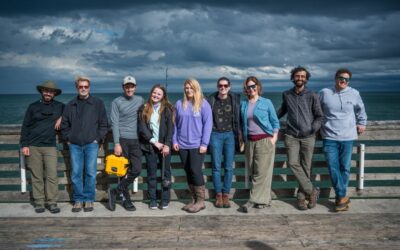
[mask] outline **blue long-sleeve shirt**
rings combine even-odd
[[[320,91],[320,97],[321,105],[324,115],[324,120],[321,129],[321,134],[323,139],[342,141],[354,140],[358,138],[357,131],[357,125],[367,126],[367,115],[365,109],[364,104],[358,91],[350,87],[348,87],[338,92],[334,87],[332,88],[325,88]]]

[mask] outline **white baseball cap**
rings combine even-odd
[[[132,76],[128,76],[130,75],[126,76],[125,76],[123,80],[123,85],[125,85],[129,83],[131,83],[135,85],[136,85],[136,79]]]

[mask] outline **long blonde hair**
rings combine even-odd
[[[153,106],[154,104],[151,98],[153,92],[156,88],[160,89],[163,93],[163,97],[160,103],[160,105],[159,114],[160,114],[158,122],[160,122],[161,116],[162,113],[165,108],[172,110],[172,106],[168,100],[166,89],[161,85],[159,84],[157,84],[152,87],[148,100],[144,106],[144,107],[141,118],[148,123],[150,122],[151,116],[153,112]]]
[[[204,96],[203,98],[203,93],[201,87],[199,83],[196,79],[192,78],[185,80],[183,87],[184,86],[189,85],[193,90],[194,94],[192,102],[193,109],[193,112],[200,112],[201,107]],[[186,94],[185,92],[183,98],[183,102],[182,104],[184,109],[186,109],[188,104],[188,100],[186,96]]]

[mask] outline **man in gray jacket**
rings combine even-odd
[[[299,187],[297,195],[298,203],[299,210],[306,210],[315,207],[319,194],[319,188],[313,186],[311,179],[311,165],[315,141],[315,134],[320,128],[323,117],[323,113],[321,107],[318,95],[310,90],[306,89],[306,84],[310,77],[310,73],[304,68],[299,66],[291,70],[291,77],[294,87],[284,92],[282,96],[283,100],[282,104],[278,112],[278,119],[287,114],[287,120],[284,140],[287,151],[288,159],[288,164],[299,183]]]
[[[123,207],[128,211],[135,211],[136,209],[130,198],[128,187],[141,172],[141,158],[142,154],[138,138],[138,111],[140,107],[145,102],[141,96],[134,95],[136,90],[136,79],[132,76],[127,76],[123,79],[122,86],[125,95],[113,99],[111,111],[111,121],[114,143],[114,155],[122,155],[129,159],[129,167],[126,175],[122,179],[116,189],[108,189],[109,209],[114,212],[115,208],[116,198],[121,192],[123,196]]]

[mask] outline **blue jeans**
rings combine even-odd
[[[148,194],[150,200],[157,200],[157,169],[159,168],[162,173],[163,156],[159,153],[154,152],[159,149],[154,148],[153,152],[147,152],[144,153],[146,160],[147,172]],[[163,181],[166,180],[170,183],[171,180],[171,169],[170,164],[171,158],[171,154],[164,157],[164,176],[161,177],[161,198],[162,204],[169,204],[170,200],[170,184],[167,186],[163,186]]]
[[[232,182],[233,170],[233,163],[235,152],[235,139],[233,131],[227,132],[215,132],[213,131],[211,135],[210,144],[211,153],[212,161],[212,173],[214,188],[216,193],[221,193],[229,194],[230,192]],[[222,189],[221,180],[221,167],[222,155],[224,158],[224,184]]]
[[[329,171],[332,184],[334,188],[337,200],[338,199],[345,197],[347,192],[347,188],[349,181],[353,143],[353,141],[338,141],[323,139],[323,149],[328,166]]]
[[[69,144],[69,148],[71,161],[71,178],[73,190],[73,197],[74,202],[93,202],[95,199],[95,190],[97,167],[97,159],[99,146],[98,143],[92,143],[81,146],[74,144]]]

